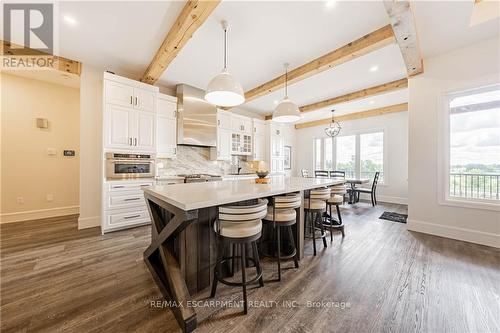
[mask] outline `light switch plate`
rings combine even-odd
[[[55,148],[47,148],[47,155],[51,156],[55,156],[57,153]]]

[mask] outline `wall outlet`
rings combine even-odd
[[[47,155],[50,156],[56,156],[57,153],[55,148],[47,148]]]
[[[54,199],[53,194],[47,194],[46,197],[46,201],[48,202],[52,202]]]
[[[24,198],[22,197],[17,197],[17,203],[20,204],[24,204]]]

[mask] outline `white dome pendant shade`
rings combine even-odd
[[[272,119],[274,121],[284,123],[290,123],[298,121],[302,118],[300,111],[297,105],[291,101],[288,97],[287,90],[287,75],[289,63],[285,63],[284,65],[286,73],[285,76],[285,96],[283,100],[278,104],[273,114]]]
[[[231,107],[236,106],[241,104],[245,101],[243,88],[240,83],[236,81],[232,75],[228,73],[226,68],[224,68],[221,73],[220,73],[213,78],[208,85],[205,96],[205,100],[210,103],[219,106],[227,107]]]
[[[245,102],[244,93],[242,86],[232,75],[228,73],[226,61],[227,58],[226,53],[226,36],[228,25],[226,21],[221,21],[224,32],[224,67],[221,73],[215,76],[208,84],[204,98],[208,102],[215,105],[225,107],[232,107],[237,106]]]

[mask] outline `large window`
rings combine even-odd
[[[337,170],[346,172],[346,177],[367,178],[372,179],[376,171],[380,171],[380,181],[383,181],[384,175],[384,131],[373,132],[339,136],[332,138],[319,138],[314,140],[314,159],[315,163],[314,166],[315,170]]]
[[[489,202],[498,203],[500,199],[500,99],[500,84],[457,93],[449,94],[447,101],[447,121],[445,122],[447,131],[445,142],[446,165],[444,166],[446,170],[444,183],[446,195],[446,199],[475,202]]]
[[[355,169],[356,171],[356,138],[355,134],[350,136],[340,136],[336,138],[336,166],[334,170],[345,171],[347,177],[356,177]]]
[[[373,178],[376,171],[381,172],[380,178],[383,179],[383,167],[384,153],[383,132],[378,132],[374,133],[360,134],[360,174],[362,178]]]

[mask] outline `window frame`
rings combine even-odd
[[[450,121],[451,114],[450,103],[453,98],[469,95],[474,92],[480,92],[496,86],[500,87],[500,83],[488,84],[450,91],[444,93],[440,96],[438,104],[438,144],[437,155],[438,167],[437,171],[438,181],[438,203],[441,205],[468,208],[489,210],[500,211],[500,204],[495,200],[472,198],[467,198],[455,197],[450,195],[450,156],[451,152],[450,145],[450,138],[451,134]]]
[[[383,133],[383,166],[382,171],[384,176],[383,180],[379,181],[378,185],[385,186],[389,186],[389,173],[388,162],[389,158],[388,143],[388,134],[387,128],[384,127],[380,128],[376,128],[361,130],[343,131],[341,135],[333,138],[332,147],[332,161],[336,170],[337,166],[337,137],[350,136],[355,136],[355,177],[359,178],[361,174],[361,141],[360,137],[364,134],[379,133]],[[318,170],[325,170],[325,140],[331,138],[327,136],[322,136],[313,138],[313,171]],[[316,140],[321,140],[321,168],[316,168]]]

